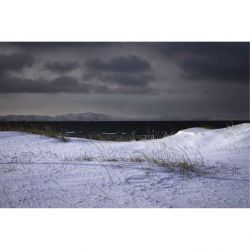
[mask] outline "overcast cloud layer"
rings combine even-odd
[[[199,120],[203,119],[218,120],[222,119],[231,120],[249,119],[249,43],[143,43],[50,43],[0,43],[0,115],[15,114],[35,114],[54,115],[58,114],[92,112],[123,116],[140,117],[161,117],[165,120]]]

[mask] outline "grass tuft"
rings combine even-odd
[[[52,127],[48,126],[38,126],[34,124],[31,123],[27,124],[20,124],[16,123],[18,124],[5,125],[1,124],[0,127],[0,131],[15,131],[28,133],[40,135],[52,138],[55,138],[61,141],[62,142],[68,142],[67,133],[62,130],[56,129]]]

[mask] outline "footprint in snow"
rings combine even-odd
[[[139,184],[143,183],[145,184],[150,182],[151,181],[149,177],[145,175],[134,175],[132,176],[131,176],[127,178],[126,178],[125,182],[128,184]]]
[[[136,187],[140,187],[149,185],[153,187],[158,186],[160,187],[158,188],[172,188],[173,186],[173,184],[171,180],[171,177],[165,177],[157,179],[155,179],[155,176],[143,175],[135,175],[127,178],[126,181],[127,184],[132,185]]]

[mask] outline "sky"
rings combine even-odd
[[[103,113],[116,116],[124,116],[138,118],[154,118],[166,120],[249,120],[249,43],[243,42],[143,42],[37,42],[4,43],[0,42],[0,115],[55,115],[71,113],[83,113],[88,112]]]

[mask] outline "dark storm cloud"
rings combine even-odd
[[[141,72],[145,71],[150,70],[150,64],[145,60],[136,56],[132,55],[131,55],[127,57],[120,57],[114,58],[109,61],[103,61],[99,59],[94,59],[86,61],[86,65],[89,70],[95,71],[99,71],[120,72],[128,72],[126,73],[133,72]]]
[[[86,74],[83,75],[83,79],[86,81],[91,81],[95,80],[99,81],[108,85],[110,84],[130,87],[134,87],[138,86],[142,87],[147,85],[155,81],[156,80],[154,76],[150,74],[127,74],[117,73],[109,74],[111,73],[106,74],[100,73],[92,73],[94,72]]]
[[[0,43],[0,112],[5,114],[19,112],[28,113],[32,112],[54,114],[69,112],[85,112],[86,110],[94,112],[114,113],[129,116],[130,112],[137,116],[155,116],[176,117],[186,119],[195,119],[202,116],[210,119],[225,118],[231,119],[248,118],[249,110],[249,43],[205,43],[195,42],[152,43],[82,42],[62,42],[34,42],[28,43]],[[50,99],[50,105],[46,101]],[[45,107],[41,111],[41,106]]]
[[[151,47],[165,57],[175,61],[182,71],[182,76],[191,80],[200,80],[209,79],[221,81],[248,83],[249,77],[249,43],[222,43],[224,42],[215,43],[201,42],[193,43],[160,43],[152,44]]]
[[[111,83],[125,86],[136,87],[142,87],[147,85],[151,82],[154,81],[154,77],[150,75],[137,75],[119,74],[114,74],[110,75],[106,75],[105,78],[106,82],[111,82]]]
[[[83,79],[88,82],[93,83],[96,81],[103,83],[101,87],[97,87],[106,94],[110,93],[133,94],[140,94],[153,95],[158,94],[158,90],[149,85],[156,80],[153,74],[152,68],[149,62],[144,59],[134,55],[130,55],[128,56],[122,56],[113,58],[105,61],[97,58],[93,59],[87,60],[85,64],[87,69],[87,73],[83,75]]]
[[[88,92],[88,88],[87,90],[86,86],[80,86],[78,81],[75,79],[71,77],[60,77],[55,79],[50,82],[49,81],[49,85],[51,92],[72,92],[80,91],[81,92]]]
[[[26,67],[29,67],[33,65],[34,61],[33,57],[27,54],[20,53],[16,53],[14,54],[6,55],[0,54],[0,73],[3,73],[7,71],[20,71]]]
[[[27,52],[30,51],[42,52],[46,51],[65,50],[89,50],[106,49],[110,47],[112,47],[122,45],[122,43],[112,42],[14,42],[12,43],[8,43],[10,44],[17,47],[22,50]]]
[[[87,82],[82,82],[72,77],[64,76],[66,77],[59,77],[52,80],[40,79],[28,79],[7,75],[3,76],[0,76],[0,93],[44,93],[48,94],[61,93],[84,93],[107,94],[129,94],[136,95],[134,94],[145,95],[154,95],[158,93],[157,91],[149,86],[140,86],[140,78],[138,78],[137,85],[132,86],[130,85],[123,84],[123,86],[109,86],[106,84],[102,84],[100,85]],[[119,80],[111,80],[116,82]]]
[[[140,60],[127,60],[122,57],[120,59],[114,58],[109,61],[103,61],[103,51],[111,50],[110,51],[112,55],[112,49],[125,47],[128,51],[132,49],[143,50],[145,54],[156,52],[167,61],[175,62],[181,71],[181,76],[193,80],[205,80],[205,79],[222,81],[248,83],[249,73],[249,68],[248,64],[249,56],[249,43],[243,42],[186,42],[170,42],[164,43],[160,42],[150,43],[131,43],[109,42],[38,42],[28,42],[26,43],[11,43],[12,45],[17,47],[22,51],[26,53],[52,51],[60,50],[64,51],[69,50],[75,51],[76,55],[80,51],[99,51],[99,58],[93,59],[87,59],[86,65],[92,70],[120,71],[124,70],[131,71],[136,71],[137,65],[135,67],[131,66],[138,61],[139,65],[141,65],[141,70],[148,68],[150,66],[147,62],[140,64]],[[152,61],[156,58],[152,57]]]
[[[131,87],[129,86],[123,86],[113,87],[105,85],[95,85],[97,86],[92,86],[91,91],[91,93],[101,94],[110,95],[116,94],[123,95],[129,95],[133,96],[140,95],[157,95],[159,94],[158,90],[155,89],[149,86],[144,87],[138,86]]]
[[[77,69],[79,66],[80,65],[76,62],[70,62],[64,61],[60,62],[60,61],[58,62],[49,62],[45,63],[44,68],[48,70],[60,73],[63,73],[71,71]]]
[[[230,58],[227,60],[216,55],[217,56],[203,57],[197,57],[193,56],[186,59],[181,63],[181,68],[183,72],[182,76],[191,80],[203,80],[208,79],[221,81],[226,82],[238,82],[248,84],[249,74],[248,68],[246,63],[239,62],[230,60]]]
[[[206,56],[219,54],[222,55],[224,54],[225,56],[230,54],[238,60],[240,56],[241,57],[248,57],[249,46],[249,42],[168,42],[164,43],[160,42],[158,43],[151,43],[145,44],[146,49],[151,49],[159,51],[163,55],[168,56],[185,55],[208,55]]]
[[[89,86],[81,84],[75,79],[71,77],[59,77],[52,80],[40,79],[32,80],[34,79],[26,79],[18,77],[10,76],[4,76],[0,77],[0,93],[61,93],[59,92],[76,93],[80,92],[83,93],[88,93],[89,91]]]
[[[32,67],[35,62],[43,62],[40,57],[35,53],[49,50],[54,51],[54,49],[74,49],[76,56],[78,50],[100,49],[114,47],[118,43],[15,43],[10,45],[18,46],[23,53],[2,56],[2,73],[0,77],[0,92],[5,93],[57,93],[62,92],[77,93],[126,94],[154,95],[159,92],[149,84],[155,81],[150,63],[144,59],[134,55],[122,56],[115,57],[105,61],[97,58],[93,59],[85,59],[85,68],[81,68],[85,71],[85,78],[81,79],[66,76],[66,74],[74,70],[80,70],[81,61],[77,60],[61,61],[60,60],[44,62],[43,67],[48,73],[52,72],[56,74],[52,80],[48,77],[42,77],[35,79],[20,75],[19,76],[13,75],[10,71],[17,73],[26,67],[31,68],[31,72],[36,72],[37,66]],[[37,55],[33,59],[32,55]],[[101,53],[99,58],[102,58]],[[58,58],[53,56],[54,59]],[[98,82],[92,80],[98,80]]]
[[[68,92],[87,92],[87,89],[82,86],[80,88],[76,79],[69,77],[58,77],[54,80],[36,79],[37,80],[27,78],[20,76],[18,77],[12,74],[14,71],[15,73],[19,72],[25,68],[31,68],[35,62],[35,59],[31,56],[27,54],[19,53],[7,55],[0,55],[0,93],[45,93]],[[66,70],[75,67],[75,64],[53,64],[55,70],[56,66],[58,71],[59,67],[61,71],[63,69]]]

